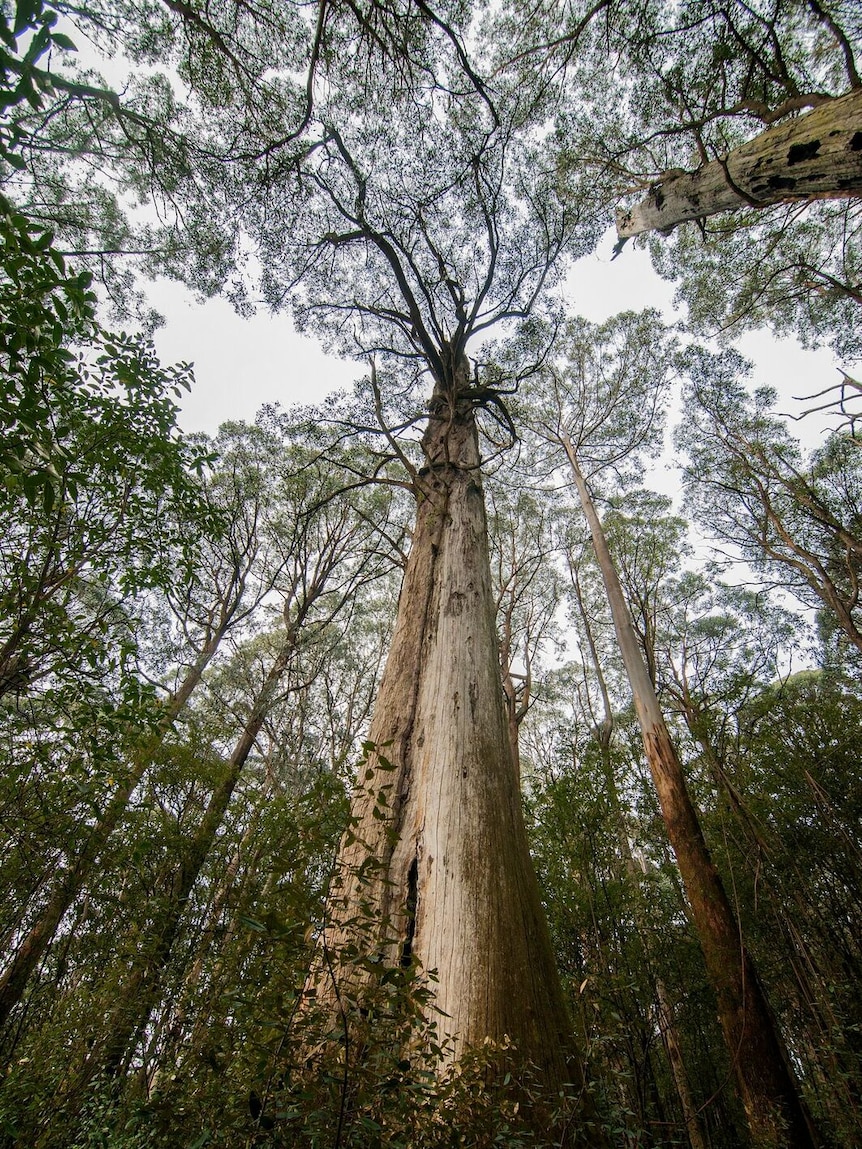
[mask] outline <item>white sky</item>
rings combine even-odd
[[[197,303],[185,287],[162,279],[150,291],[151,302],[166,316],[166,325],[156,333],[155,343],[164,364],[186,360],[195,365],[196,386],[182,402],[181,424],[185,430],[214,433],[222,422],[235,419],[252,421],[261,404],[279,402],[284,408],[294,403],[318,403],[328,392],[349,386],[363,371],[363,365],[326,354],[314,338],[297,335],[288,314],[272,317],[264,310],[250,319],[240,318],[224,298]],[[595,323],[623,310],[657,307],[670,318],[674,287],[654,274],[646,251],[629,246],[611,263],[614,236],[608,232],[594,253],[578,261],[565,284],[573,309]],[[829,350],[805,351],[792,339],[777,340],[764,330],[746,335],[736,345],[756,366],[754,382],[774,386],[781,397],[779,410],[797,413],[806,405],[793,402],[791,396],[811,394],[838,380],[835,358]],[[796,433],[812,446],[821,434],[826,421],[815,416],[793,426]]]

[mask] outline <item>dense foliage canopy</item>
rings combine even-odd
[[[592,250],[615,217],[675,172],[721,161],[769,127],[858,92],[862,10],[851,0],[629,0],[472,6],[463,0],[86,1],[20,0],[0,13],[0,1147],[51,1147],[560,1145],[778,1147],[737,1086],[714,971],[639,731],[640,699],[619,641],[621,624],[633,632],[713,868],[762,991],[815,1144],[850,1146],[862,1137],[862,883],[858,747],[862,744],[862,462],[851,388],[822,442],[797,438],[730,339],[759,324],[835,349],[848,373],[860,354],[859,185],[815,201],[749,202],[648,238],[656,269],[676,283],[687,317],[671,331],[654,309],[587,324],[558,290],[574,259]],[[438,975],[410,950],[418,913],[414,868],[399,961],[384,960],[370,895],[350,906],[355,942],[327,949],[337,854],[361,833],[349,794],[396,769],[368,733],[406,568],[433,476],[454,463],[429,453],[427,425],[474,418],[480,431],[502,703],[556,959],[585,1076],[548,1098],[539,1067],[522,1064],[515,1044],[485,1043],[457,1059],[433,1000]],[[209,437],[182,434],[177,399],[194,383],[189,365],[162,366],[147,338],[146,275],[180,278],[201,295],[226,293],[242,313],[260,301],[363,365],[354,389],[312,408],[272,406]],[[651,460],[672,450],[683,475],[683,505],[646,488]],[[599,518],[627,612],[617,615],[584,510]],[[349,1026],[337,978],[349,966],[372,988]],[[84,47],[118,58],[129,82],[113,91]],[[381,785],[370,811],[390,840],[392,795]],[[337,1010],[327,1012],[309,968],[334,982]]]

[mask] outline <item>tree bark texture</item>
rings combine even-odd
[[[565,1082],[582,1084],[573,1038],[526,838],[517,775],[501,684],[479,451],[465,359],[447,384],[436,383],[423,444],[425,463],[416,478],[418,501],[416,528],[401,593],[395,630],[370,730],[371,753],[362,767],[352,806],[352,827],[341,842],[324,939],[328,967],[311,974],[312,994],[330,1008],[342,1008],[347,1026],[373,975],[341,956],[356,944],[373,950],[381,968],[419,963],[420,972],[432,975],[433,1002],[426,1012],[455,1056],[486,1041],[514,1044],[518,1056],[533,1062],[544,1085],[555,1089]]]
[[[634,631],[624,594],[595,508],[570,439],[562,438],[590,530],[613,618],[617,640],[631,687],[648,763],[669,838],[679,868],[710,981],[716,995],[718,1014],[755,1149],[814,1149],[820,1142],[788,1066],[788,1057],[740,933],[739,926],[703,836],[699,820],[687,790],[684,776]]]
[[[680,223],[747,206],[758,208],[791,201],[862,196],[862,89],[855,89],[844,96],[829,100],[803,115],[770,128],[720,158],[705,164],[692,172],[676,171],[665,173],[650,189],[645,199],[632,208],[617,212],[617,229],[620,240],[658,229],[666,234]]]

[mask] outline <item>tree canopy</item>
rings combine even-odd
[[[766,1149],[858,1142],[862,880],[859,833],[861,453],[843,391],[835,429],[815,445],[800,442],[730,340],[760,323],[836,349],[849,373],[859,352],[860,10],[851,0],[626,0],[474,6],[464,0],[87,1],[21,0],[0,19],[0,1147],[285,1147],[675,1146]],[[310,407],[272,406],[209,437],[181,432],[178,401],[194,381],[190,365],[162,366],[151,345],[147,276],[281,313],[360,366],[354,388]],[[567,299],[566,275],[618,219],[620,241],[639,234],[688,309],[672,330],[653,308],[589,324]],[[682,469],[682,502],[649,489],[651,462],[663,454]],[[128,74],[116,92],[99,74],[101,52]]]

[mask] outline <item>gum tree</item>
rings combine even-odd
[[[329,1006],[346,1035],[345,1058],[352,1056],[351,1035],[383,971],[420,969],[433,977],[427,1019],[435,1023],[439,1041],[456,1056],[473,1046],[514,1044],[518,1057],[533,1063],[542,1085],[552,1090],[581,1079],[527,843],[502,691],[482,483],[481,424],[510,432],[503,395],[517,380],[486,373],[478,359],[481,336],[496,324],[521,320],[553,278],[578,216],[557,199],[539,139],[519,130],[516,92],[447,91],[442,80],[401,94],[385,116],[370,111],[391,88],[378,84],[358,116],[355,89],[333,94],[308,139],[304,155],[278,173],[255,168],[246,221],[261,253],[268,299],[276,307],[292,297],[298,318],[326,333],[334,346],[373,360],[370,416],[384,426],[392,457],[376,478],[407,482],[416,502],[416,519],[389,658],[380,688],[347,832],[341,846],[321,944],[323,957],[308,992]],[[453,65],[450,40],[436,39],[441,59]],[[419,385],[432,389],[424,412],[417,398]],[[422,438],[397,434],[422,420]],[[594,233],[585,226],[579,242],[591,243]]]
[[[736,352],[717,354],[695,347],[689,354],[690,378],[685,390],[687,418],[678,433],[678,441],[688,457],[684,480],[689,506],[712,539],[730,550],[732,558],[742,557],[792,592],[803,603],[820,611],[825,625],[862,654],[862,621],[860,617],[860,583],[862,562],[862,456],[853,437],[839,433],[831,436],[823,447],[807,456],[782,422],[770,410],[775,395],[766,388],[749,395],[743,382],[751,368]]]
[[[654,339],[654,317],[623,315],[597,329],[573,322],[559,346],[559,362],[549,364],[544,392],[531,421],[543,439],[562,448],[589,530],[613,621],[615,636],[631,689],[647,761],[716,1000],[718,1015],[753,1141],[758,1146],[816,1146],[818,1138],[788,1066],[788,1057],[747,949],[740,942],[739,924],[710,853],[656,692],[654,678],[632,620],[632,614],[591,489],[597,476],[631,463],[633,453],[653,448],[660,430],[663,401],[673,363],[669,347]],[[644,639],[650,648],[651,611],[647,609]]]

